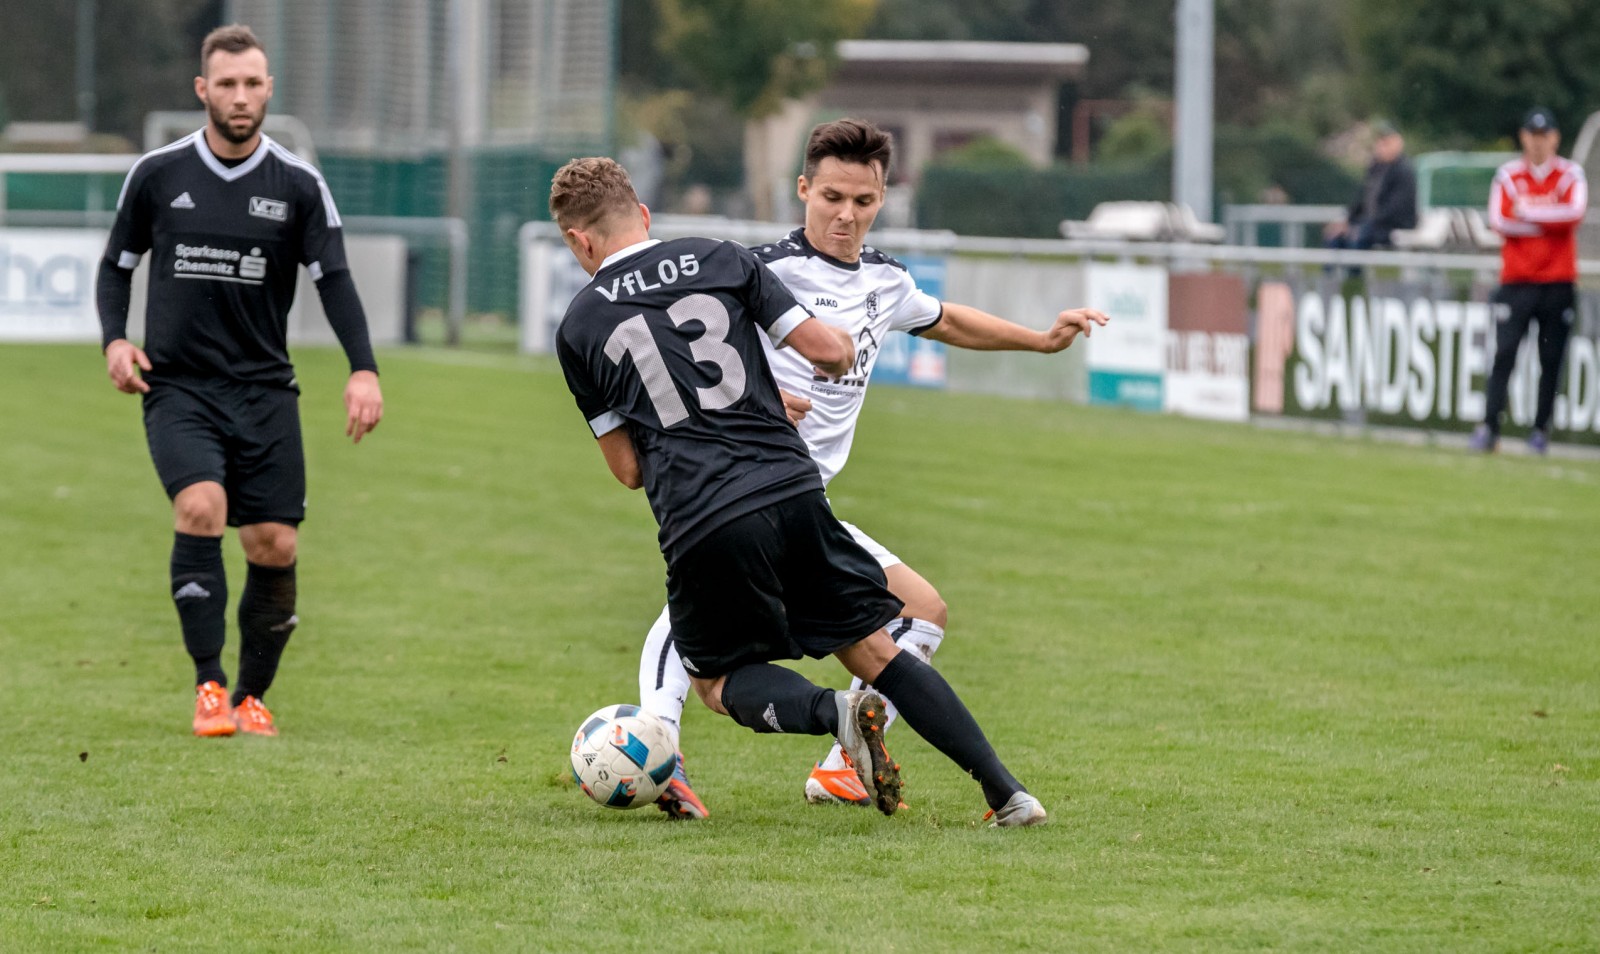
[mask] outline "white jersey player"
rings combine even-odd
[[[920,290],[903,264],[863,243],[882,204],[892,145],[889,135],[869,123],[847,119],[819,125],[811,132],[797,194],[806,207],[806,224],[775,243],[755,248],[756,254],[814,316],[849,333],[858,346],[855,364],[841,377],[824,376],[793,351],[766,347],[768,361],[789,412],[827,484],[842,470],[848,457],[869,381],[883,342],[892,333],[905,332],[967,349],[1059,352],[1107,317],[1088,308],[1062,311],[1048,330],[1034,331],[968,306],[940,301]],[[882,545],[846,521],[845,526],[883,568],[890,591],[905,604],[900,617],[887,628],[897,643],[930,661],[945,635],[946,606],[934,587]],[[641,707],[678,727],[690,683],[675,648],[665,609],[648,634],[640,664]],[[836,744],[805,781],[807,802],[870,805],[872,800]],[[680,770],[659,805],[674,817],[703,818],[707,811]]]
[[[857,361],[843,378],[820,376],[803,357],[787,349],[766,348],[770,368],[782,392],[811,401],[810,407],[797,425],[826,484],[842,470],[850,452],[867,385],[885,338],[898,331],[916,335],[932,330],[941,320],[943,308],[939,301],[918,288],[903,264],[871,247],[861,249],[857,261],[846,263],[812,247],[801,227],[773,245],[756,247],[756,255],[818,319],[847,331],[857,343]]]

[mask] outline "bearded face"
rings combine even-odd
[[[206,65],[206,74],[196,79],[196,93],[205,105],[212,129],[225,140],[236,145],[248,143],[257,135],[266,115],[267,103],[272,93],[272,78],[268,75],[266,57],[260,49],[248,49],[239,53],[218,50],[212,53]]]

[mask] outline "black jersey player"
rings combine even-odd
[[[883,746],[884,698],[893,699],[907,723],[979,781],[991,808],[1006,825],[1043,822],[1045,810],[1006,770],[960,699],[937,671],[895,645],[883,627],[902,610],[879,565],[830,513],[816,464],[786,415],[758,336],[796,350],[827,374],[841,375],[856,358],[849,335],[812,317],[752,253],[736,244],[702,239],[650,240],[648,210],[639,204],[624,169],[608,158],[568,162],[554,177],[549,206],[569,248],[593,279],[573,300],[556,334],[557,351],[567,382],[614,476],[628,488],[644,488],[660,528],[671,624],[696,693],[708,707],[755,731],[835,735],[880,811],[891,815],[899,805],[899,775]],[[835,693],[771,661],[828,655],[873,687]]]
[[[345,392],[348,435],[358,441],[382,419],[382,398],[361,304],[347,267],[339,214],[317,169],[259,132],[273,87],[264,49],[248,27],[228,26],[205,37],[195,91],[209,113],[204,129],[142,157],[127,175],[99,276],[97,294],[109,377],[121,391],[141,394],[149,451],[173,507],[176,533],[171,556],[171,588],[187,649],[196,667],[195,735],[277,734],[272,716],[262,703],[295,625],[297,530],[305,509],[305,474],[297,402],[299,390],[286,347],[287,317],[302,264],[316,283],[326,314],[349,359],[351,373]],[[240,657],[237,682],[230,700],[222,662],[227,591],[220,541],[227,525],[236,526],[249,566],[238,608]],[[147,251],[151,259],[143,349],[125,338],[133,269]]]

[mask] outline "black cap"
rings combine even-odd
[[[1521,129],[1537,132],[1545,132],[1558,131],[1559,127],[1552,113],[1543,107],[1536,107],[1528,112],[1521,125]]]

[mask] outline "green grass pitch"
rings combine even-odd
[[[342,438],[341,356],[301,351],[311,513],[302,533],[300,626],[270,699],[284,734],[276,740],[190,738],[191,674],[165,587],[171,518],[144,449],[136,399],[113,392],[92,347],[0,347],[0,950],[1031,951],[1596,951],[1600,936],[1600,461],[1465,457],[1462,453],[1067,406],[883,388],[870,397],[852,464],[832,489],[835,506],[936,583],[952,607],[949,636],[937,659],[1009,763],[1052,811],[1043,830],[987,830],[977,786],[903,727],[890,735],[912,807],[898,816],[803,805],[800,786],[822,740],[754,735],[693,706],[684,727],[689,768],[714,818],[675,825],[655,811],[607,812],[584,799],[567,778],[566,751],[578,720],[601,704],[634,700],[637,649],[664,596],[647,504],[611,481],[551,361],[467,353],[394,351],[383,356],[388,419],[358,448]],[[812,677],[842,686],[843,669],[828,661],[803,666]],[[229,536],[230,586],[237,599],[243,564]]]

